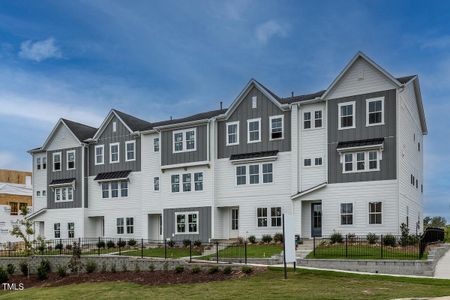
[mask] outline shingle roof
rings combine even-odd
[[[354,147],[371,146],[375,145],[379,145],[383,143],[384,142],[384,138],[373,138],[375,139],[357,140],[353,141],[339,142],[337,146],[337,149],[347,148]]]
[[[187,117],[163,121],[152,123],[149,127],[145,128],[145,130],[149,130],[154,128],[156,127],[163,126],[180,123],[188,122],[207,119],[223,114],[228,110],[226,109],[218,109],[220,110],[216,110],[204,112],[193,115]]]
[[[409,75],[411,76],[407,76],[396,78],[400,83],[404,84],[408,82],[417,75]]]
[[[68,178],[66,179],[55,179],[51,181],[49,185],[56,185],[65,184],[69,184],[76,180],[75,178]]]
[[[258,158],[275,156],[277,155],[279,151],[277,150],[274,150],[270,151],[264,151],[247,153],[239,154],[233,154],[230,156],[230,160],[250,159],[254,158]]]
[[[131,170],[126,170],[124,171],[120,171],[101,173],[97,174],[97,176],[93,179],[96,180],[110,180],[127,178],[131,172]]]
[[[83,141],[94,136],[97,130],[98,129],[87,125],[86,125],[79,123],[66,119],[62,119],[64,122],[74,134],[80,141]]]
[[[315,99],[315,98],[320,97],[324,94],[326,90],[321,90],[321,91],[309,94],[307,94],[295,96],[283,98],[282,98],[278,101],[283,104],[290,104],[290,103],[303,101]]]
[[[141,119],[135,117],[120,111],[113,109],[113,110],[126,124],[132,131],[138,131],[143,130],[148,127],[151,126],[151,123]]]

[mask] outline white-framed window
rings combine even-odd
[[[323,119],[322,110],[318,110],[314,111],[305,111],[303,114],[303,119],[304,117],[303,124],[303,129],[323,128],[322,127],[323,123]]]
[[[338,128],[339,130],[344,129],[349,129],[354,128],[356,127],[355,120],[355,108],[356,104],[354,100],[351,102],[339,103],[338,106]]]
[[[74,238],[75,236],[75,224],[73,222],[69,222],[68,225],[68,238]]]
[[[369,202],[369,224],[382,224],[382,202]]]
[[[353,170],[353,154],[351,153],[346,153],[344,156],[344,173],[347,172],[352,172]]]
[[[266,163],[262,165],[263,183],[272,183],[273,181],[273,164],[271,163]]]
[[[55,240],[57,238],[61,238],[60,229],[61,231],[60,223],[54,223],[54,236]]]
[[[198,234],[199,224],[199,213],[197,212],[176,212],[175,215],[175,222],[176,234]]]
[[[273,182],[273,163],[262,163],[260,164],[242,165],[236,166],[236,185],[243,185],[250,184],[254,185],[259,184],[267,184]]]
[[[267,227],[268,225],[268,219],[267,212],[267,208],[257,208],[257,226],[260,227]]]
[[[316,158],[315,159],[315,166],[320,166],[323,164],[323,160],[322,157],[318,157]]]
[[[76,165],[76,154],[75,150],[71,150],[66,152],[67,164],[67,170],[74,170]]]
[[[195,191],[202,191],[203,189],[203,172],[196,172],[198,173],[194,173],[194,179]]]
[[[177,174],[173,175],[171,175],[171,188],[172,192],[178,192],[180,191],[179,184],[179,175]]]
[[[384,97],[380,97],[376,98],[366,99],[366,126],[383,125],[384,123]]]
[[[41,193],[40,191],[36,191],[36,196],[39,197],[40,197]]]
[[[120,161],[120,143],[111,143],[110,145],[109,143],[110,157],[110,163],[119,163]]]
[[[125,161],[135,161],[136,159],[136,142],[134,139],[133,141],[129,141],[125,142],[125,149],[126,153],[125,157]]]
[[[304,112],[304,117],[303,128],[306,129],[310,129],[311,127],[311,112]]]
[[[189,173],[182,175],[183,185],[183,192],[190,192],[191,190],[191,174]]]
[[[252,108],[255,109],[257,108],[257,96],[252,96]]]
[[[160,189],[160,181],[159,177],[154,177],[154,183],[153,181],[154,185],[154,191],[159,191]]]
[[[249,165],[249,184],[259,184],[259,164],[255,164],[257,165]]]
[[[111,198],[118,198],[119,196],[119,182],[115,181],[110,183],[111,185]]]
[[[117,122],[115,121],[113,121],[112,126],[112,131],[115,132],[117,131]]]
[[[231,210],[232,218],[231,216],[231,220],[232,226],[231,224],[232,230],[238,230],[239,228],[239,209],[237,208],[232,208]]]
[[[133,234],[134,232],[134,219],[133,217],[130,217],[126,218],[126,224],[127,234]]]
[[[353,223],[353,203],[341,203],[340,208],[341,221],[341,225],[352,225]]]
[[[47,157],[42,157],[42,169],[45,170],[47,166]]]
[[[62,167],[61,156],[61,152],[57,152],[52,154],[53,162],[53,171],[61,171]]]
[[[258,119],[251,119],[247,120],[247,143],[252,143],[261,142],[261,118],[256,118]]]
[[[189,129],[173,131],[173,151],[174,153],[183,152],[196,151],[196,128],[191,128]]]
[[[128,197],[128,182],[126,181],[121,181],[120,184],[121,193],[121,197]]]
[[[307,167],[311,166],[312,164],[311,163],[311,159],[310,158],[306,158],[305,160],[304,158],[304,166]]]
[[[42,196],[45,197],[46,195],[46,190],[42,190]]]
[[[55,200],[55,202],[60,202],[61,200],[61,189],[58,188],[54,190]]]
[[[272,116],[269,118],[270,130],[270,140],[284,139],[284,118],[283,114],[278,116]]]
[[[124,234],[124,218],[117,218],[116,221],[117,234]]]
[[[102,182],[102,198],[105,199],[109,198],[109,183],[104,182],[103,184]]]
[[[158,138],[154,138],[153,141],[153,148],[154,152],[159,152],[160,148],[159,137]]]
[[[319,110],[314,112],[314,124],[315,128],[320,128],[322,127],[322,123],[323,123],[322,121],[323,119],[322,114],[322,110]]]
[[[66,202],[73,201],[73,188],[71,187],[64,187],[60,188],[55,188],[54,191],[55,202]]]
[[[380,169],[381,152],[377,150],[373,150],[369,151],[363,151],[351,153],[343,153],[343,173],[362,172],[379,171]]]
[[[237,166],[236,169],[236,181],[237,185],[245,185],[246,183],[246,166]]]
[[[234,121],[236,122],[230,122],[226,123],[226,144],[227,146],[238,145],[239,143],[239,121]]]
[[[274,227],[281,227],[282,225],[282,220],[281,207],[272,207],[271,210],[271,226]]]
[[[42,158],[38,157],[36,159],[36,166],[37,170],[40,170],[41,168],[41,159]]]
[[[357,152],[356,155],[356,169],[357,171],[361,171],[365,170],[365,152]]]
[[[104,163],[104,145],[96,145],[95,148],[95,165],[103,165]]]

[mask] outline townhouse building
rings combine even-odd
[[[412,232],[420,232],[423,213],[423,138],[427,131],[418,75],[395,78],[363,53],[358,52],[326,90],[304,95],[280,97],[256,80],[251,79],[228,108],[196,114],[188,117],[157,122],[143,120],[112,109],[98,129],[61,118],[43,145],[30,151],[33,158],[34,191],[46,191],[45,197],[34,197],[34,212],[29,218],[34,222],[37,232],[46,238],[99,237],[190,240],[227,239],[252,235],[274,234],[282,231],[282,214],[294,215],[297,234],[304,238],[327,236],[335,231],[358,234],[377,233],[399,233],[401,223],[407,224]]]

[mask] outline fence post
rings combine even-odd
[[[167,259],[167,241],[168,240],[164,239],[164,258]]]
[[[189,248],[190,246],[189,251],[189,257],[190,255],[189,261],[191,264],[192,260],[192,241],[190,241],[190,243]]]
[[[345,256],[347,259],[348,255],[348,236],[346,233],[345,240]]]
[[[143,237],[141,240],[141,258],[143,258],[144,254],[144,250]]]
[[[119,257],[121,254],[121,238],[119,238],[118,246],[119,250]]]
[[[313,255],[315,258],[316,254],[315,239],[315,235],[313,238]]]
[[[245,260],[245,264],[247,264],[247,243],[245,240],[244,245],[244,252]]]
[[[381,235],[380,238],[381,253],[381,259],[383,259],[383,235]]]
[[[219,263],[219,244],[220,243],[216,242],[216,263]]]

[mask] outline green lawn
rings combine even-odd
[[[167,247],[167,256],[168,258],[172,258],[189,257],[190,253],[190,252],[189,248],[181,248],[175,247],[173,248]],[[144,249],[143,253],[145,257],[160,257],[164,258],[165,254],[164,251],[164,247],[159,247],[155,248],[148,248]],[[140,249],[138,250],[126,251],[122,251],[122,255],[131,256],[141,256],[141,251]],[[192,250],[192,255],[195,256],[201,255],[200,251],[194,248]]]
[[[316,247],[315,254],[312,252],[308,254],[306,258],[312,258],[331,259],[338,258],[361,259],[395,259],[414,260],[419,259],[418,254],[418,250],[413,248],[405,249],[401,247],[383,247],[383,258],[381,255],[381,251],[380,246],[363,245],[353,246],[348,244],[347,255],[346,255],[345,244],[335,244],[331,245],[328,244],[324,245],[320,245]],[[427,255],[425,253],[422,259],[426,259]]]
[[[282,250],[282,245],[255,245],[249,244],[251,245],[247,245],[247,258],[269,258],[276,254],[280,254]],[[245,252],[244,245],[234,245],[226,248],[222,250],[219,250],[219,258],[245,258]],[[200,259],[206,259],[208,260],[212,258],[216,259],[216,254],[210,254],[212,255],[204,256]]]
[[[197,284],[177,284],[161,286],[145,286],[121,282],[80,284],[51,288],[33,288],[15,292],[0,292],[0,299],[70,299],[74,297],[81,299],[180,299],[299,299],[391,299],[395,298],[445,296],[450,295],[450,280],[445,280],[410,278],[373,275],[360,275],[328,271],[298,270],[295,274],[290,270],[287,281],[283,279],[283,273],[281,269],[270,269],[269,271],[254,276],[226,281]]]

